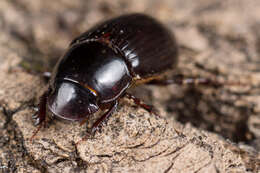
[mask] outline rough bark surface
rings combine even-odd
[[[19,0],[0,0],[0,129],[0,172],[150,172],[162,173],[171,172],[260,172],[260,167],[260,62],[260,1],[254,0],[195,0],[163,0],[159,1],[143,0],[126,1],[122,0],[111,1],[107,0],[88,1],[80,0],[47,0],[41,1]],[[80,126],[76,123],[67,122],[49,117],[49,124],[39,132],[31,143],[29,139],[36,128],[31,117],[35,113],[34,106],[38,104],[38,99],[46,85],[39,72],[48,71],[62,54],[72,39],[79,34],[100,21],[111,17],[130,12],[142,12],[151,15],[165,23],[175,34],[179,43],[180,53],[179,68],[172,73],[180,73],[190,76],[201,76],[227,82],[225,87],[217,89],[208,87],[174,86],[161,87],[153,86],[142,86],[131,90],[136,96],[157,107],[162,117],[157,117],[136,106],[130,101],[125,99],[121,100],[117,111],[109,120],[102,130],[92,138],[75,145],[86,133],[86,126]],[[227,85],[231,81],[238,81],[247,85]],[[93,122],[96,116],[89,120],[88,126]]]

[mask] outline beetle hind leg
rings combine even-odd
[[[176,75],[169,79],[156,79],[149,81],[148,85],[149,84],[156,85],[160,85],[162,86],[174,84],[177,85],[200,85],[209,86],[217,88],[222,87],[226,85],[239,85],[239,83],[234,83],[236,82],[231,83],[225,82],[221,82],[213,79],[200,77],[186,77],[182,75]]]
[[[147,111],[154,114],[154,115],[159,116],[158,110],[154,107],[154,106],[143,103],[139,98],[137,98],[133,95],[129,93],[125,93],[125,94],[124,96],[129,99],[133,100],[135,104],[141,107]]]

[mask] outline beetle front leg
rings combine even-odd
[[[132,99],[136,105],[140,106],[141,107],[151,113],[156,114],[154,115],[159,116],[158,112],[155,108],[154,106],[143,103],[139,98],[137,98],[131,94],[129,93],[125,93],[125,95],[123,95],[129,99]]]
[[[38,127],[34,132],[30,139],[31,141],[39,131],[41,128],[45,123],[46,113],[46,109],[47,99],[49,91],[47,91],[41,96],[40,101],[38,109],[39,107],[39,109],[37,113],[32,117],[35,121],[34,125],[38,125]]]
[[[118,101],[115,101],[106,113],[105,113],[92,125],[91,130],[91,135],[94,135],[97,130],[100,129],[101,129],[101,125],[106,121],[107,121],[109,117],[113,114],[116,109],[118,105]],[[84,137],[79,141],[75,144],[77,145],[81,142],[87,139],[90,135],[88,133],[86,136],[85,134],[85,137]],[[85,122],[85,119],[81,121],[80,124],[84,124],[82,123]]]
[[[45,81],[48,82],[50,80],[51,76],[51,72],[47,72],[47,71],[42,74],[42,75]]]
[[[102,127],[99,127],[106,121],[107,121],[109,117],[113,114],[116,109],[118,105],[118,101],[115,101],[106,113],[105,113],[95,122],[91,128],[91,132],[93,135],[96,131],[97,130]]]

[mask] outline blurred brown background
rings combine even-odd
[[[31,0],[0,0],[0,70],[13,74],[17,77],[9,77],[2,73],[3,82],[0,91],[0,101],[2,113],[0,124],[0,147],[5,155],[0,156],[0,171],[6,172],[36,170],[51,172],[57,172],[62,169],[57,163],[51,164],[41,163],[38,159],[45,156],[31,154],[30,147],[36,147],[29,144],[24,145],[24,139],[32,129],[26,129],[23,124],[24,119],[13,118],[17,112],[37,103],[37,97],[45,84],[39,77],[42,72],[51,70],[59,57],[63,54],[72,39],[98,22],[126,13],[136,12],[145,13],[154,17],[166,25],[175,35],[179,44],[180,53],[178,69],[174,69],[172,73],[180,73],[190,76],[201,76],[223,81],[239,81],[247,86],[229,86],[219,89],[207,87],[169,86],[165,87],[142,86],[131,91],[150,104],[156,105],[169,122],[178,123],[184,126],[191,126],[197,129],[218,134],[226,140],[233,142],[235,146],[243,146],[251,151],[248,169],[247,171],[257,171],[259,162],[260,138],[260,25],[260,1],[256,0],[174,0],[134,0],[130,1],[122,0],[54,0],[35,1]],[[29,110],[26,114],[27,123],[32,124]],[[22,164],[27,165],[35,165],[29,168],[18,169]],[[81,172],[87,164],[82,161],[82,167],[74,172]],[[17,73],[25,73],[32,76],[24,78]],[[37,77],[35,84],[38,88],[29,85]],[[21,164],[23,155],[27,156]],[[219,171],[225,170],[218,167]],[[38,150],[32,149],[33,153]],[[121,104],[121,109],[125,106]],[[44,145],[40,141],[39,145]],[[48,162],[45,157],[44,162]]]

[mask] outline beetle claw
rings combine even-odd
[[[157,116],[160,116],[158,109],[157,110],[154,106],[150,105],[149,105],[151,109],[150,112]]]
[[[97,128],[97,130],[100,134],[102,131],[102,124],[101,126]]]
[[[37,107],[33,107],[33,110],[37,112],[39,111],[39,108]]]
[[[40,124],[40,118],[35,118],[34,125],[36,126]]]
[[[33,122],[35,126],[38,126],[40,123],[40,118],[38,114],[38,112],[36,112],[36,113],[32,115]]]
[[[150,113],[151,113],[157,116],[160,116],[159,112],[154,106],[143,103],[139,98],[137,98],[133,95],[129,93],[125,93],[125,95],[128,99],[132,99],[136,105],[141,107],[146,110]]]
[[[100,130],[100,127],[92,127],[91,130],[91,132],[90,132],[92,136],[94,136],[96,132]]]
[[[36,113],[32,115],[32,118],[35,119],[39,118],[38,115],[38,113]]]
[[[90,132],[93,137],[96,133],[97,132],[101,133],[102,131],[102,127],[104,126],[104,122],[102,122],[102,123],[95,127],[92,127],[90,131]]]
[[[108,120],[109,119],[105,119],[101,124],[100,126],[107,126]]]
[[[87,133],[82,139],[77,142],[76,141],[76,145],[78,145],[83,141],[87,140],[88,139],[92,139],[93,138],[93,134],[90,132],[89,134],[87,131]]]

